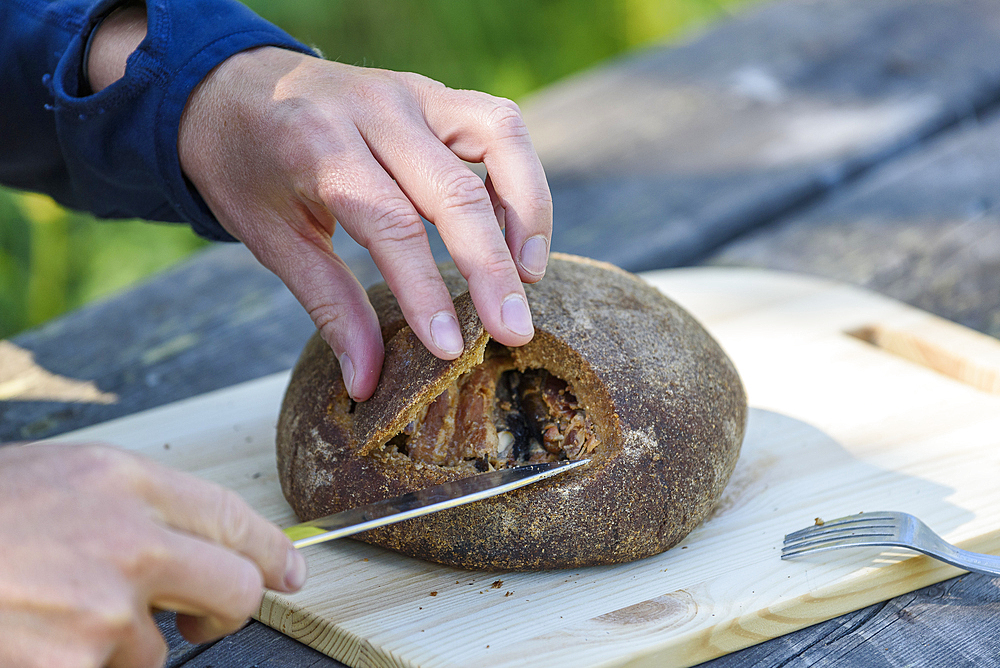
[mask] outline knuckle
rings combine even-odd
[[[82,460],[93,465],[98,468],[103,468],[123,458],[131,456],[131,453],[113,447],[102,443],[85,443],[74,448],[73,453]]]
[[[86,647],[76,647],[60,648],[44,656],[33,657],[30,663],[16,664],[24,668],[84,668],[100,668],[104,663],[103,656],[106,652],[100,647],[95,647],[93,642]]]
[[[328,158],[316,167],[314,187],[304,190],[307,198],[322,205],[331,214],[336,217],[343,215],[350,219],[362,213],[371,211],[368,218],[381,219],[391,207],[393,212],[404,213],[409,203],[383,186],[373,194],[372,180],[378,178],[365,165],[372,160],[372,153],[366,148],[358,151],[355,147]],[[352,230],[352,234],[367,232],[363,224],[360,229]]]
[[[101,444],[87,444],[79,447],[76,453],[80,460],[78,473],[81,478],[88,478],[112,486],[127,488],[134,488],[142,484],[149,477],[149,467],[144,460],[132,453],[125,450]]]
[[[421,74],[412,72],[395,72],[394,76],[403,84],[415,87],[423,87],[435,91],[446,90],[447,88],[443,83]]]
[[[315,190],[317,198],[331,211],[338,211],[344,208],[353,194],[342,173],[335,169],[329,169],[324,165],[317,163],[311,169],[318,175]]]
[[[233,618],[238,622],[245,620],[258,611],[263,594],[264,586],[263,576],[259,569],[249,562],[244,562],[244,566],[240,569],[237,585],[235,598],[232,605]]]
[[[477,175],[467,169],[456,169],[448,172],[441,179],[442,186],[440,199],[442,208],[446,210],[452,210],[485,205],[488,201],[488,194],[484,184]]]
[[[225,626],[221,630],[223,634],[236,630],[252,615],[259,610],[265,584],[261,572],[252,562],[245,558],[238,558],[228,570],[228,581],[225,587],[220,589],[217,601],[217,616],[213,615],[216,626]]]
[[[134,605],[124,594],[118,595],[107,592],[91,601],[84,612],[81,627],[86,628],[88,636],[95,640],[109,645],[118,643],[127,635],[134,623]]]
[[[497,277],[515,275],[516,270],[514,268],[513,261],[508,251],[504,246],[488,251],[478,264],[478,266],[483,275],[487,275]]]
[[[370,100],[375,100],[383,98],[392,86],[388,81],[385,74],[381,71],[376,69],[369,69],[364,71],[364,75],[357,78],[354,83],[352,88],[354,95],[361,99]]]
[[[546,188],[533,189],[525,194],[525,200],[529,208],[535,213],[546,217],[551,220],[553,209],[553,202],[551,192]]]
[[[486,125],[497,138],[508,140],[526,140],[528,136],[528,131],[521,114],[520,110],[515,103],[505,100],[498,103],[488,114],[486,118]]]
[[[329,164],[334,164],[336,160],[344,151],[349,142],[344,138],[341,130],[332,123],[326,122],[321,123],[317,121],[311,128],[300,128],[286,141],[282,141],[275,149],[277,155],[276,160],[281,173],[286,175],[289,182],[302,190],[313,181],[315,174],[324,173]]]
[[[161,529],[157,526],[150,526],[141,538],[141,545],[135,548],[125,566],[126,572],[133,580],[150,579],[158,580],[163,572],[175,561],[176,557]]]
[[[339,340],[341,330],[353,322],[351,309],[345,309],[343,304],[337,303],[324,303],[308,308],[309,315],[323,339],[330,342]]]
[[[95,546],[95,552],[107,567],[106,578],[102,581],[106,586],[106,595],[99,600],[96,610],[110,611],[109,618],[115,618],[118,613],[114,611],[125,606],[127,595],[121,592],[133,591],[137,583],[160,580],[161,575],[174,559],[166,531],[161,525],[151,520],[145,512],[136,513],[127,508],[122,508],[117,521],[123,531],[117,535],[104,535],[100,546]]]
[[[236,547],[246,545],[252,540],[254,519],[249,508],[244,500],[236,492],[223,488],[219,493],[217,512],[218,524],[223,533],[222,539],[227,545]]]
[[[515,113],[520,117],[521,113],[520,107],[512,100],[507,98],[501,97],[493,97],[494,101],[496,102],[498,106],[503,107],[510,110]]]
[[[380,116],[398,109],[402,106],[403,98],[403,90],[391,77],[377,70],[367,70],[368,75],[361,78],[354,83],[352,92],[356,102],[356,107],[362,109],[368,108],[372,113]]]
[[[368,322],[371,315],[371,308],[366,299],[358,298],[346,293],[339,293],[343,296],[339,300],[335,298],[312,304],[307,307],[307,311],[315,326],[322,337],[338,355],[345,349],[347,340],[351,337],[358,335],[359,329],[364,323]]]
[[[372,233],[369,242],[374,245],[394,244],[419,240],[426,235],[422,220],[407,202],[399,199],[393,198],[382,206],[372,223]]]

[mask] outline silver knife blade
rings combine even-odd
[[[449,482],[299,524],[284,529],[285,534],[293,541],[294,547],[299,548],[330,540],[349,536],[360,532],[487,498],[548,478],[589,463],[589,459],[527,465],[503,469]]]

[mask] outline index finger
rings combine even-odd
[[[296,591],[304,583],[306,572],[305,561],[281,529],[258,514],[235,492],[185,473],[161,466],[147,491],[147,498],[159,512],[161,521],[175,528],[211,541],[240,554],[254,562],[261,571],[266,588],[284,591]]]
[[[506,225],[506,242],[523,282],[536,282],[544,275],[552,231],[552,199],[542,165],[534,149],[526,126],[517,105],[509,100],[474,91],[461,91],[431,85],[421,97],[425,119],[432,132],[460,158],[468,162],[482,162],[487,168],[495,203],[502,208]]]

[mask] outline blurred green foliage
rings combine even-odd
[[[471,88],[514,99],[561,78],[629,50],[671,37],[719,17],[749,0],[284,0],[244,0],[251,8],[309,44],[320,48],[326,58],[344,63],[418,72],[456,88]]]
[[[88,215],[65,210],[43,195],[0,190],[0,337],[6,337],[22,329],[39,324],[70,309],[133,284],[141,279],[178,261],[206,243],[195,236],[186,226],[149,223],[137,220],[101,222]]]
[[[516,100],[542,86],[627,51],[673,37],[753,0],[344,0],[244,0],[252,9],[323,52],[327,58],[345,63],[419,72],[455,88],[475,88]],[[188,255],[205,244],[184,226],[151,224],[138,221],[100,222],[87,215],[63,210],[45,196],[0,189],[0,337],[6,337],[90,301],[126,287]]]

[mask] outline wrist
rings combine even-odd
[[[146,36],[147,26],[146,8],[144,4],[129,4],[116,9],[99,22],[92,32],[88,41],[83,62],[84,72],[92,92],[99,92],[124,76],[128,57],[139,45]]]

